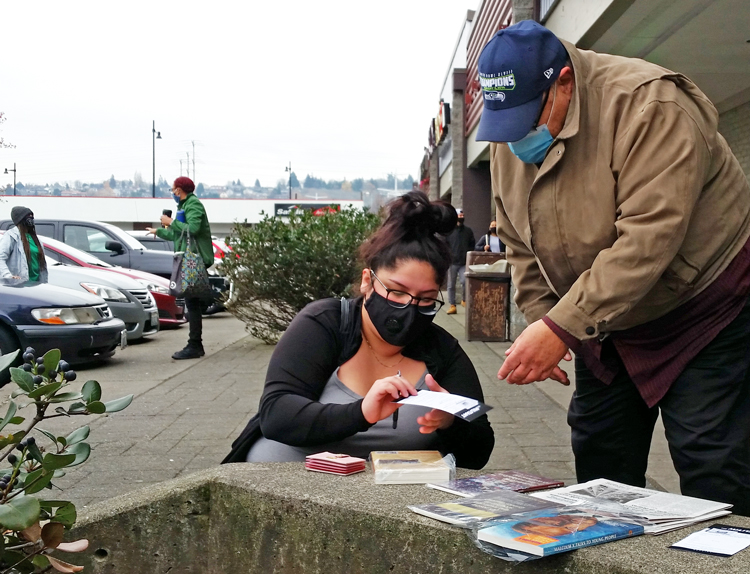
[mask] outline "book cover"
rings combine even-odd
[[[427,484],[428,487],[448,492],[458,496],[471,497],[501,490],[509,490],[519,492],[528,492],[564,486],[564,482],[527,473],[521,471],[509,470],[473,477],[457,479],[443,483]]]
[[[452,470],[439,451],[373,451],[371,455],[372,467],[374,472],[376,484],[422,484],[433,481],[446,481],[450,479]]]
[[[609,515],[590,512],[572,507],[559,508],[527,512],[500,519],[488,526],[477,531],[477,538],[481,541],[542,557],[643,534],[643,527]]]
[[[407,507],[414,512],[438,520],[460,526],[467,527],[478,523],[513,514],[546,508],[559,507],[560,505],[508,490],[502,490],[486,494],[442,503],[411,506]]]
[[[307,470],[334,474],[347,475],[365,471],[366,461],[363,459],[346,455],[327,452],[323,452],[307,456],[305,460],[305,466]]]

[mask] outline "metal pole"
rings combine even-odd
[[[289,198],[291,201],[292,197],[292,169],[291,160],[289,163]]]
[[[192,141],[193,154],[193,158],[192,162],[193,166],[193,181],[197,185],[196,181],[197,182],[195,174],[195,143],[196,142]]]
[[[152,168],[153,166],[152,177],[152,198],[155,198],[155,138],[156,134],[155,125],[155,119],[152,124],[152,145],[153,161]]]

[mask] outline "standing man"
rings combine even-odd
[[[465,306],[465,277],[466,253],[473,249],[475,242],[473,231],[464,222],[464,214],[462,209],[458,208],[456,210],[458,217],[457,225],[456,229],[449,234],[447,238],[451,251],[452,257],[452,263],[448,273],[447,286],[449,302],[449,307],[447,314],[457,314],[456,301],[456,286],[457,278],[460,282],[461,286],[462,299],[461,304]]]
[[[568,414],[578,481],[603,477],[642,487],[654,424],[660,411],[683,494],[733,503],[733,512],[750,515],[750,215],[750,188],[741,167],[717,129],[718,113],[707,98],[687,77],[643,61],[580,50],[534,22],[524,21],[498,32],[485,47],[477,64],[485,102],[477,139],[492,142],[491,165],[499,234],[506,246],[519,306],[530,325],[510,348],[497,377],[518,385],[551,378],[570,384],[557,363],[576,351],[576,388]]]
[[[147,228],[148,231],[161,238],[174,241],[174,251],[185,251],[188,233],[192,235],[206,268],[213,264],[213,252],[210,227],[205,210],[202,204],[194,194],[195,186],[192,180],[187,177],[179,177],[174,181],[172,192],[179,209],[184,211],[185,217],[185,222],[174,220],[165,214],[161,216],[162,229]],[[177,360],[199,358],[205,354],[202,342],[202,309],[204,301],[200,298],[192,298],[186,297],[185,301],[189,317],[189,338],[186,347],[174,353],[172,358]]]
[[[488,232],[479,239],[474,247],[474,251],[481,251],[499,253],[505,251],[505,246],[499,238],[497,234],[497,222],[493,220],[490,224]]]

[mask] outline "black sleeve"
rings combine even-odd
[[[474,251],[484,251],[484,248],[487,243],[487,235],[484,235],[480,237],[480,238],[476,243],[474,247]]]
[[[494,434],[486,414],[470,423],[457,417],[449,428],[437,431],[443,445],[442,451],[452,453],[456,458],[457,466],[464,468],[481,469],[488,461],[494,446]],[[436,378],[437,383],[450,392],[485,402],[478,376],[472,363],[457,341],[451,337],[452,341],[446,352],[448,359]]]
[[[337,367],[342,343],[339,332],[340,304],[338,300],[332,299],[312,303],[296,316],[277,345],[269,364],[265,385],[259,408],[261,429],[264,437],[294,446],[312,446],[340,440],[359,432],[367,430],[372,425],[365,419],[361,409],[362,400],[347,404],[320,404],[318,400],[329,378]]]

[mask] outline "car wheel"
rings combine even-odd
[[[13,333],[6,328],[0,326],[0,355],[4,355],[20,349],[20,346]],[[9,369],[7,369],[0,373],[0,386],[3,386],[10,382],[10,374]]]

